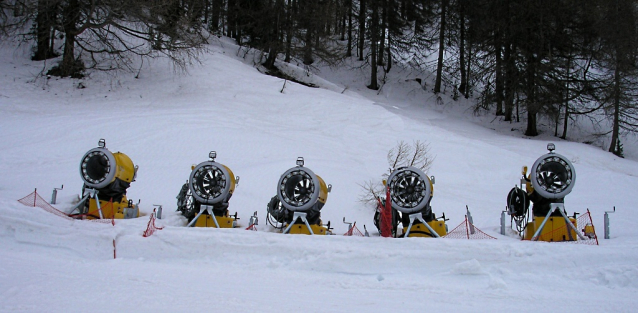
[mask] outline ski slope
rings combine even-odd
[[[167,312],[171,311],[278,312],[301,310],[310,312],[475,311],[509,311],[632,312],[638,303],[634,295],[638,289],[638,224],[636,217],[638,162],[618,158],[595,147],[545,136],[525,139],[497,127],[469,121],[463,108],[446,97],[442,106],[430,96],[413,92],[396,77],[378,94],[354,83],[362,73],[324,69],[310,80],[324,88],[310,88],[287,81],[266,75],[253,68],[251,59],[237,57],[237,46],[222,38],[185,74],[176,73],[164,59],[144,64],[138,80],[131,74],[94,73],[84,80],[37,77],[47,64],[28,60],[28,50],[7,45],[0,48],[0,270],[0,312],[40,312]],[[379,180],[388,169],[386,154],[400,141],[427,141],[435,160],[428,174],[436,177],[432,207],[437,216],[445,212],[450,230],[463,221],[467,204],[477,227],[499,240],[399,239],[379,238],[372,223],[373,209],[358,202],[364,181]],[[507,193],[519,180],[521,165],[531,166],[550,141],[556,143],[557,152],[569,158],[576,169],[577,183],[565,204],[568,213],[591,211],[600,241],[600,246],[520,241],[513,231],[502,237],[499,224]],[[48,201],[53,187],[65,186],[58,194],[58,209],[69,209],[81,190],[80,158],[103,137],[109,150],[125,152],[141,170],[126,194],[141,206],[142,218],[116,221],[116,225],[64,220],[38,208],[26,207],[16,201],[36,189]],[[277,180],[302,155],[306,166],[334,186],[322,211],[322,219],[330,222],[339,236],[348,230],[342,219],[366,226],[372,237],[296,236],[273,233],[265,223],[266,203],[275,195]],[[258,230],[185,228],[186,220],[175,213],[177,193],[190,174],[191,165],[206,161],[210,150],[217,151],[217,162],[227,165],[241,178],[228,208],[246,225],[254,210],[259,214]],[[141,237],[155,204],[164,205],[163,218],[156,223],[164,228],[148,238]],[[617,208],[611,216],[611,240],[603,240],[603,213]],[[113,260],[113,239],[116,243],[117,258]]]

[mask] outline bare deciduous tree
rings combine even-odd
[[[378,201],[385,197],[385,188],[384,184],[389,175],[395,170],[402,167],[414,167],[418,168],[427,174],[435,158],[430,153],[429,143],[418,140],[411,145],[403,141],[398,142],[394,148],[390,149],[386,157],[388,162],[389,167],[388,171],[382,175],[382,181],[376,181],[370,180],[358,185],[363,189],[359,199],[362,203],[376,207]]]

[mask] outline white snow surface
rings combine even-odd
[[[432,97],[418,98],[402,84],[389,84],[378,94],[354,83],[349,71],[324,70],[325,77],[311,80],[322,88],[310,88],[288,81],[282,93],[283,80],[259,73],[248,61],[237,56],[237,47],[223,38],[186,74],[176,74],[164,59],[144,64],[138,80],[131,74],[94,73],[87,80],[47,78],[36,76],[47,64],[29,61],[27,49],[4,45],[0,53],[0,312],[204,312],[394,312],[474,312],[478,311],[633,312],[638,304],[638,224],[636,220],[638,162],[618,158],[592,146],[545,137],[527,139],[469,121],[461,108],[437,105]],[[498,240],[427,239],[423,238],[390,239],[378,237],[372,222],[373,209],[357,201],[366,180],[379,180],[388,167],[385,154],[400,141],[426,140],[436,158],[428,174],[436,176],[432,207],[437,216],[445,212],[450,230],[463,221],[467,204],[477,227]],[[502,237],[499,224],[507,192],[519,181],[521,165],[531,166],[550,140],[556,143],[557,152],[571,159],[577,171],[577,183],[565,203],[568,213],[591,211],[600,241],[600,246],[521,241],[513,231]],[[140,169],[126,195],[135,201],[141,199],[142,218],[116,221],[115,225],[62,219],[39,208],[26,207],[16,201],[35,189],[48,201],[53,188],[62,186],[56,207],[63,210],[71,207],[82,187],[79,171],[80,158],[103,137],[109,150],[125,152]],[[177,193],[190,174],[191,165],[206,161],[210,150],[217,150],[217,161],[230,167],[241,179],[230,202],[230,212],[237,212],[244,227],[255,210],[260,218],[257,232],[235,229],[185,228],[186,220],[175,212]],[[336,236],[283,235],[272,231],[265,223],[266,204],[275,193],[280,174],[293,167],[297,157],[304,156],[306,166],[334,186],[322,211],[323,222],[331,221]],[[142,237],[154,204],[164,205],[163,218],[156,223],[164,228],[148,238]],[[369,230],[372,237],[345,237],[343,218]],[[611,240],[603,240],[603,214],[616,206],[616,213],[611,214]],[[116,243],[117,259],[113,259],[113,239]]]

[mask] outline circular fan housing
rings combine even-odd
[[[393,208],[403,213],[413,213],[418,212],[425,208],[429,201],[432,195],[432,184],[429,177],[419,169],[415,167],[402,167],[392,172],[387,180],[390,191],[391,204]]]
[[[309,169],[302,166],[298,166],[287,170],[280,178],[278,184],[277,195],[284,207],[289,210],[302,212],[311,209],[318,201],[324,203],[327,199],[327,186],[321,177],[317,176]]]
[[[235,178],[231,170],[224,165],[211,161],[207,161],[197,165],[192,171],[189,178],[189,188],[192,192],[192,196],[199,202],[207,204],[213,204],[225,201],[233,193],[235,186]]]
[[[80,166],[80,173],[84,182],[88,187],[97,188],[104,188],[115,179],[116,171],[116,161],[114,155],[105,148],[98,147],[90,150],[83,156]]]
[[[553,153],[549,153],[539,157],[533,165],[531,170],[530,179],[535,191],[541,196],[548,199],[558,199],[563,198],[570,193],[575,184],[576,174],[572,163],[565,157],[559,154]]]

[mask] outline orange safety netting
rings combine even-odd
[[[364,237],[363,233],[356,227],[356,221],[343,236],[357,236]]]
[[[25,205],[31,207],[38,207],[43,209],[46,211],[55,215],[69,220],[76,219],[88,220],[96,222],[105,223],[110,223],[114,225],[114,219],[84,219],[88,216],[99,216],[98,210],[94,210],[94,211],[83,214],[75,214],[70,216],[54,207],[45,200],[38,194],[36,189],[35,191],[19,200],[17,201]],[[113,210],[113,205],[111,201],[107,205],[102,208],[103,212],[106,210]]]
[[[567,224],[561,227],[557,228],[550,232],[543,233],[536,237],[532,238],[533,241],[537,240],[551,242],[566,242],[578,244],[593,245],[599,245],[597,237],[589,209],[587,213],[581,214],[576,220],[576,224],[578,232],[584,239],[580,238]],[[566,240],[552,240],[555,238],[566,238]]]
[[[63,218],[71,220],[71,217],[55,208],[41,197],[37,192],[37,188],[35,191],[19,200],[17,201],[26,206],[33,207],[38,207],[43,209],[48,212]]]
[[[149,237],[154,234],[156,230],[162,230],[163,228],[164,227],[159,227],[155,225],[155,220],[156,220],[155,216],[156,214],[156,210],[154,210],[150,217],[147,227],[143,234],[143,237]]]
[[[443,238],[464,239],[498,239],[485,233],[468,221],[467,215],[464,221],[459,225],[443,237]]]

